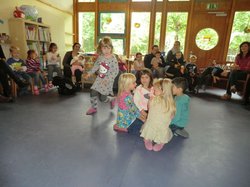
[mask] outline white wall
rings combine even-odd
[[[71,37],[65,35],[65,32],[72,33],[72,15],[56,9],[34,0],[0,0],[0,20],[4,20],[4,24],[0,24],[0,33],[5,33],[9,34],[8,21],[8,19],[13,17],[13,10],[14,12],[16,6],[27,5],[31,5],[36,7],[39,13],[39,17],[42,17],[43,23],[49,25],[51,28],[51,32],[52,42],[54,42],[58,45],[60,54],[63,57],[68,47],[68,46],[64,45],[67,37],[67,43],[71,43],[70,42]],[[72,38],[71,42],[72,44],[73,40]],[[60,1],[57,2],[60,3]]]

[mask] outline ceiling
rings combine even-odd
[[[39,0],[37,1],[43,2],[47,4],[62,10],[73,13],[73,0]]]

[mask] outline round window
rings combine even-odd
[[[206,28],[201,30],[197,33],[196,38],[196,44],[200,49],[205,50],[210,50],[212,49],[217,45],[219,37],[217,33],[214,29],[208,28]]]

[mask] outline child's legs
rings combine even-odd
[[[75,76],[75,70],[77,70],[77,66],[76,65],[72,65],[74,66],[71,66],[71,71],[73,76]]]
[[[181,130],[185,128],[181,127],[180,127],[174,124],[172,124],[168,127],[172,130],[173,134],[177,129],[179,129]]]
[[[34,77],[34,86],[37,86],[38,88],[39,82],[39,73],[33,72],[29,73],[29,74],[33,79]]]
[[[42,85],[46,85],[46,82],[44,77],[41,72],[40,74],[39,72],[39,77],[42,83]]]
[[[110,101],[110,98],[109,97],[105,95],[99,94],[99,99],[101,102],[105,102],[106,103]]]
[[[55,66],[54,69],[57,74],[57,76],[58,76],[62,77],[62,72],[60,67],[59,66]]]
[[[52,81],[54,68],[56,66],[52,65],[48,65],[48,81]]]
[[[31,82],[31,76],[25,72],[20,72],[21,77],[27,81],[27,82]]]
[[[144,122],[137,118],[136,119],[128,128],[127,127],[128,133],[136,135],[140,135],[140,131],[142,126],[144,123]]]
[[[99,92],[95,91],[96,90],[91,90],[90,93],[90,95],[91,107],[95,109],[97,108],[97,99],[99,95]]]

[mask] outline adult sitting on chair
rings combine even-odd
[[[176,53],[179,52],[180,52],[180,43],[179,41],[175,41],[174,44],[173,48],[172,49],[168,51],[166,59],[167,66],[169,64],[171,64],[171,62],[175,61],[176,57]],[[181,55],[180,60],[183,61],[184,61],[184,57],[181,51]]]
[[[73,50],[71,51],[66,52],[66,53],[63,60],[64,72],[64,77],[70,79],[72,78],[72,72],[70,66],[71,68],[70,62],[71,64],[71,60],[79,54],[80,49],[81,45],[78,43],[74,43],[73,47],[72,45]],[[75,70],[76,83],[78,88],[80,88],[81,84],[82,84],[81,81],[82,72],[78,69]]]
[[[157,51],[159,51],[158,45],[153,45],[151,49],[151,53],[146,55],[145,54],[144,61],[144,66],[149,69],[152,69],[152,65],[151,62],[153,58],[154,58]],[[162,65],[161,63],[160,67],[165,67],[166,65],[163,57],[161,55]]]
[[[16,84],[21,88],[25,87],[29,85],[29,82],[25,82],[20,79],[13,71],[6,62],[2,59],[0,59],[0,83],[2,84],[3,90],[3,96],[0,97],[0,100],[3,101],[13,101],[13,98],[11,96],[11,89],[8,80],[8,76],[13,79]]]
[[[240,53],[236,56],[234,70],[231,71],[229,78],[229,82],[227,88],[227,92],[221,97],[223,100],[227,100],[231,99],[231,94],[236,92],[238,88],[238,80],[245,80],[247,76],[247,75],[250,71],[250,42],[244,41],[246,42],[241,43],[239,47],[240,49]]]
[[[156,53],[160,52],[159,51],[158,45],[153,45],[151,49],[151,53],[146,55],[145,54],[144,61],[144,66],[149,69],[153,70],[152,59],[156,57]],[[158,77],[156,78],[163,77],[164,67],[166,66],[165,61],[163,57],[163,56],[160,55],[161,63],[159,63],[159,68],[158,66],[159,72],[160,72]]]

